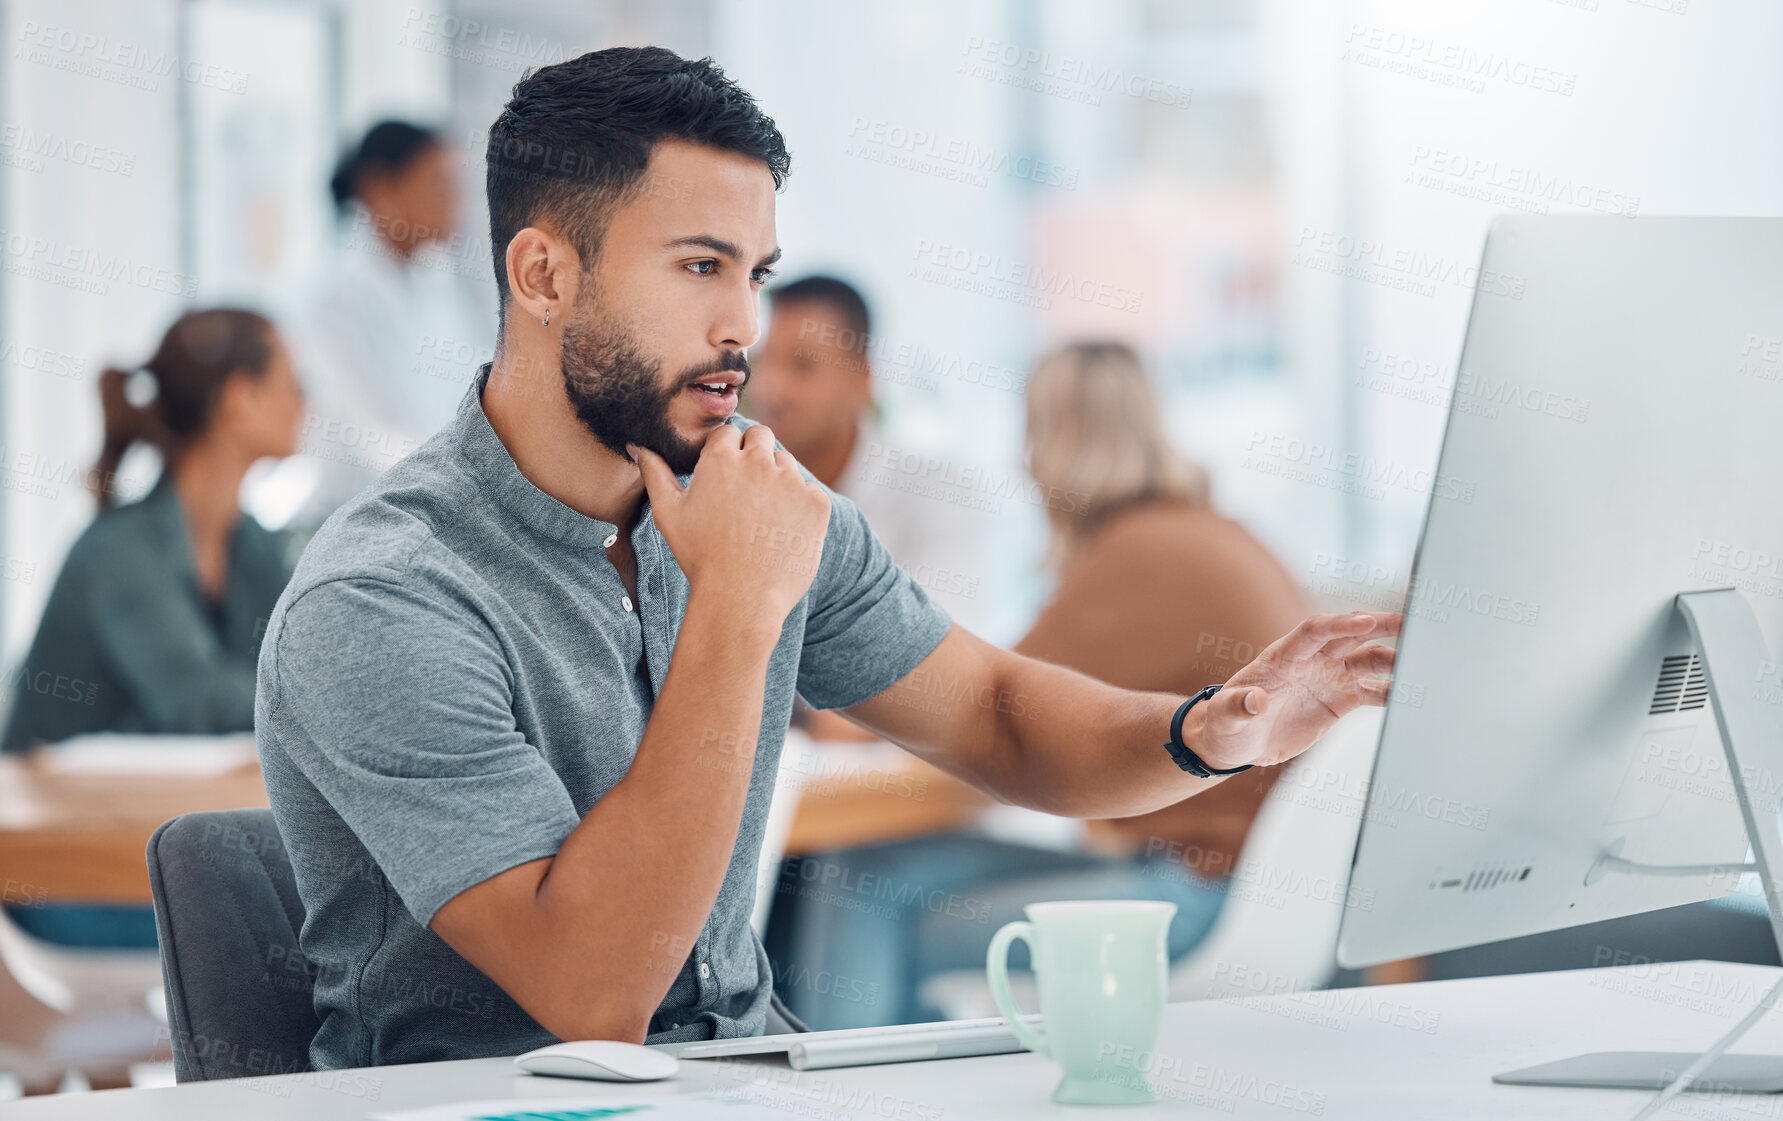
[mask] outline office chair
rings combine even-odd
[[[7,1021],[0,1044],[0,1074],[13,1073],[30,1093],[53,1090],[70,1070],[77,1070],[94,1083],[124,1084],[131,1064],[162,1059],[163,1026],[149,1002],[161,993],[161,969],[154,949],[109,949],[68,947],[40,940],[22,929],[0,908],[0,1004]]]
[[[784,742],[773,796],[767,815],[757,869],[756,897],[750,923],[758,938],[765,938],[770,910],[780,885],[788,841],[801,799],[803,787],[816,769],[811,766],[829,747],[814,741],[800,728],[788,728]]]
[[[270,809],[242,809],[184,814],[159,826],[147,845],[147,862],[153,897],[176,1079],[180,1082],[309,1070],[309,1045],[321,1025],[312,1005],[313,972],[305,967],[297,939],[304,915],[291,868]]]
[[[185,814],[163,824],[150,839],[147,850],[176,1078],[179,1082],[307,1071],[309,1045],[321,1025],[313,1007],[314,971],[302,957],[298,937],[305,916],[292,870],[270,809],[245,809]],[[775,995],[771,1000],[765,1032],[776,1035],[808,1030]]]

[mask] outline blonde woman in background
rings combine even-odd
[[[1212,507],[1206,474],[1171,444],[1154,384],[1134,351],[1119,343],[1084,343],[1064,347],[1039,362],[1029,382],[1026,439],[1029,473],[1046,492],[1088,495],[1083,513],[1049,508],[1049,562],[1058,577],[1056,593],[1016,649],[1124,688],[1189,693],[1226,680],[1265,646],[1292,628],[1309,608],[1301,590],[1281,564],[1247,530]],[[1272,768],[1245,772],[1189,802],[1141,817],[1092,824],[1092,836],[1108,845],[1177,855],[1190,873],[1218,883],[1231,875],[1248,829],[1278,771]]]
[[[1022,653],[1074,668],[1122,688],[1188,692],[1224,679],[1296,623],[1307,608],[1292,579],[1249,533],[1211,507],[1203,473],[1173,450],[1167,436],[1163,411],[1142,365],[1130,349],[1114,343],[1062,347],[1039,364],[1029,384],[1027,442],[1030,474],[1045,487],[1091,495],[1087,516],[1051,510],[1051,561],[1059,578],[1056,594],[1017,648]],[[1762,902],[1737,894],[1720,900],[1456,951],[1371,971],[1372,981],[1458,978],[1598,966],[1605,944],[1644,961],[1676,961],[1702,957],[1776,965],[1777,953]],[[1213,888],[1236,871],[1247,832],[1278,770],[1260,769],[1240,774],[1189,801],[1142,817],[1090,824],[1099,850],[1157,855]],[[1058,897],[1047,883],[1019,880],[974,892],[998,902]],[[1189,935],[1179,915],[1171,947]]]
[[[1303,595],[1284,569],[1249,533],[1211,508],[1205,472],[1171,446],[1157,395],[1140,361],[1125,345],[1100,343],[1068,346],[1041,360],[1029,381],[1026,442],[1029,472],[1045,492],[1085,499],[1051,508],[1048,558],[1058,588],[1017,650],[1123,687],[1186,694],[1226,679],[1304,616]],[[782,998],[814,1029],[854,1027],[939,1018],[918,996],[924,980],[938,973],[982,967],[989,936],[1030,902],[1052,899],[1152,898],[1178,904],[1167,945],[1172,959],[1185,955],[1208,933],[1219,913],[1239,849],[1275,773],[1270,769],[1243,773],[1183,804],[1137,818],[1092,824],[1093,852],[1045,850],[968,834],[935,837],[812,856],[856,883],[876,885],[871,909],[805,900],[796,881],[781,884],[767,942]],[[801,978],[844,978],[827,989]]]

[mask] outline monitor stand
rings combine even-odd
[[[1621,859],[1615,845],[1593,870],[1589,882],[1605,872],[1664,875],[1699,875],[1738,871],[1756,871],[1763,887],[1774,938],[1783,954],[1783,839],[1778,812],[1783,799],[1783,722],[1758,693],[1767,666],[1775,666],[1751,608],[1737,590],[1729,588],[1679,594],[1675,602],[1701,652],[1710,700],[1729,761],[1729,771],[1755,858],[1752,865],[1647,866]],[[1494,1082],[1515,1084],[1664,1089],[1701,1059],[1711,1060],[1685,1088],[1701,1092],[1783,1092],[1783,1055],[1602,1052],[1495,1075]],[[1775,988],[1717,1047],[1722,1051],[1776,1003]]]

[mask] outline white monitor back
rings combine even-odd
[[[1733,886],[1729,877],[1588,876],[1605,849],[1619,841],[1624,858],[1654,864],[1740,862],[1748,846],[1693,644],[1672,603],[1678,592],[1733,586],[1745,594],[1774,653],[1783,634],[1783,219],[1519,217],[1497,220],[1488,237],[1422,540],[1415,559],[1393,698],[1385,718],[1339,941],[1339,960],[1355,967],[1713,898]],[[1771,662],[1749,686],[1783,707],[1783,677]]]

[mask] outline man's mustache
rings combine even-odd
[[[746,353],[740,350],[721,352],[716,358],[684,372],[681,389],[707,379],[711,374],[730,372],[741,372],[744,376],[743,385],[747,384],[751,371]]]

